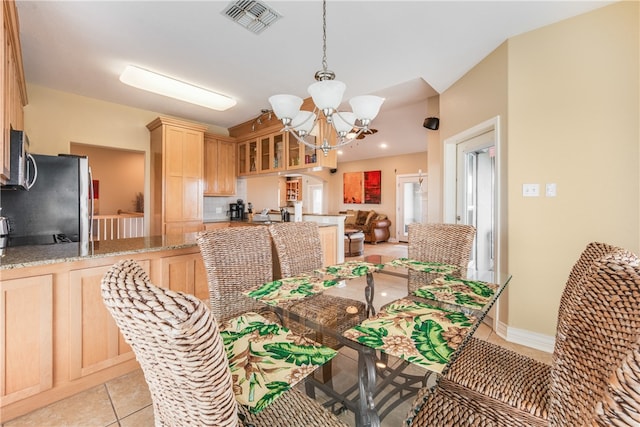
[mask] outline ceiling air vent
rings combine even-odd
[[[231,3],[224,9],[222,13],[234,21],[256,34],[260,33],[280,18],[280,14],[260,1],[240,0]]]

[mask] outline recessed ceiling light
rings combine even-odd
[[[190,103],[213,109],[219,111],[224,111],[236,105],[236,101],[231,98],[193,85],[182,81],[146,70],[132,65],[128,65],[120,76],[120,81],[128,85],[144,90]]]
[[[383,149],[387,148],[387,144],[385,143],[381,143],[380,146],[380,148],[384,148]]]
[[[338,155],[342,155],[343,153],[343,151],[342,150],[338,150],[337,153]]]

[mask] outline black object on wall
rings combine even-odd
[[[439,126],[439,118],[433,117],[429,117],[424,120],[423,126],[428,129],[433,130],[438,130]]]

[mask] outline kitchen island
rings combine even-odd
[[[0,315],[3,320],[1,328],[0,376],[2,380],[0,391],[0,424],[4,422],[100,384],[134,370],[139,366],[131,349],[124,340],[102,301],[100,287],[102,277],[111,266],[122,259],[135,259],[147,272],[152,283],[162,287],[192,294],[203,300],[209,299],[206,274],[196,239],[197,233],[186,234],[144,237],[92,242],[84,246],[78,243],[67,243],[6,248],[0,262]],[[338,226],[330,223],[319,223],[325,265],[341,262],[337,257],[343,251],[337,252]]]
[[[156,285],[193,294],[205,301],[208,297],[207,279],[194,232],[183,235],[147,237],[95,242],[83,248],[77,243],[70,243],[6,248],[4,255],[0,260],[0,315],[3,320],[1,331],[2,343],[0,358],[2,383],[0,398],[0,423],[4,422],[139,368],[133,353],[122,337],[116,325],[103,304],[100,292],[100,284],[103,274],[117,261],[127,258],[135,259],[147,271],[152,282]]]

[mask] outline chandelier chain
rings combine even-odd
[[[323,0],[323,57],[322,61],[323,71],[327,72],[327,68],[326,41],[326,0]]]

